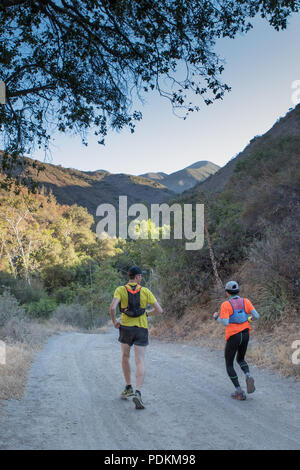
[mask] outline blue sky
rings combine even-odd
[[[265,132],[294,105],[292,101],[292,83],[300,78],[300,13],[290,18],[287,30],[276,32],[267,22],[260,19],[255,20],[254,27],[247,35],[240,36],[233,40],[223,39],[218,41],[215,52],[226,61],[222,80],[232,87],[232,91],[226,94],[223,100],[216,102],[208,107],[203,104],[199,112],[191,114],[185,121],[173,115],[170,103],[157,95],[146,96],[146,104],[140,108],[143,114],[143,120],[137,124],[134,135],[126,129],[120,133],[110,132],[107,137],[105,146],[98,145],[91,131],[88,148],[83,146],[79,137],[60,135],[56,135],[52,151],[51,163],[83,170],[105,169],[113,173],[141,174],[150,171],[161,171],[169,173],[179,170],[199,160],[209,160],[221,166],[225,165],[229,159],[241,151],[254,136]],[[44,156],[36,152],[33,157],[43,160]]]

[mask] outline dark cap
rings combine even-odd
[[[133,277],[140,274],[143,274],[142,270],[137,266],[135,265],[131,267],[128,271],[128,275],[131,277]]]

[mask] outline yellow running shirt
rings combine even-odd
[[[121,323],[124,326],[136,326],[144,328],[148,328],[148,323],[146,313],[138,317],[130,317],[123,313],[122,312]],[[148,288],[142,287],[140,293],[140,304],[142,309],[146,308],[148,304],[152,305],[156,302],[156,298]],[[121,308],[125,308],[128,307],[128,294],[125,286],[120,286],[115,290],[114,297],[120,300]],[[137,284],[134,282],[127,283],[132,286],[134,286]]]

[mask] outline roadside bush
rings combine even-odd
[[[109,307],[112,300],[114,291],[119,285],[123,283],[120,275],[116,269],[111,266],[110,262],[105,261],[98,266],[94,266],[90,273],[89,283],[84,285],[78,284],[74,286],[74,295],[73,302],[74,304],[85,305],[90,314],[90,319],[89,327],[95,326],[95,321],[97,322],[97,326],[99,326],[99,321],[103,322],[108,320],[109,316]]]
[[[275,279],[270,278],[268,279],[264,279],[261,285],[255,286],[256,295],[257,299],[257,310],[261,316],[260,318],[259,325],[268,324],[273,326],[287,314],[287,309],[289,305],[289,301],[287,292],[284,285],[280,281],[280,279]]]
[[[67,324],[81,328],[89,328],[91,321],[90,314],[87,308],[80,304],[74,304],[66,305],[62,304],[57,307],[52,316],[52,319],[56,320],[61,323]]]
[[[0,328],[4,326],[9,320],[13,319],[19,319],[26,320],[26,315],[25,311],[20,305],[16,298],[8,291],[4,291],[0,298]]]
[[[1,337],[4,338],[6,342],[13,343],[18,342],[23,343],[28,341],[28,337],[31,332],[31,324],[29,320],[26,316],[21,317],[13,317],[8,320],[1,329]]]
[[[160,295],[160,301],[164,309],[164,315],[180,318],[184,313],[186,308],[190,303],[194,296],[192,285],[192,280],[191,271],[189,268],[186,255],[179,243],[171,246],[162,253],[157,265],[157,270],[158,280],[156,280],[157,287],[156,287]]]
[[[0,297],[0,335],[1,339],[4,338],[8,342],[24,342],[29,331],[30,327],[30,323],[25,311],[23,307],[20,306],[18,301],[7,289]]]
[[[263,283],[276,282],[283,286],[289,298],[289,301],[297,305],[299,301],[300,289],[300,285],[299,280],[300,276],[299,243],[299,222],[287,218],[283,227],[274,227],[266,229],[265,237],[262,240],[254,242],[249,253],[249,259],[255,267],[257,279],[264,279]]]
[[[46,297],[47,295],[40,282],[35,280],[34,280],[30,286],[28,285],[26,281],[22,280],[18,280],[18,282],[15,289],[12,290],[12,294],[16,297],[20,304],[24,304],[32,302],[37,302]]]
[[[36,302],[47,295],[40,281],[36,279],[33,279],[30,286],[24,279],[16,278],[6,272],[0,270],[0,294],[3,294],[4,290],[9,290],[14,297],[18,300],[20,304],[30,303],[31,302]]]
[[[43,298],[38,301],[39,302],[34,302],[27,304],[26,305],[26,310],[29,316],[33,318],[46,319],[48,319],[53,311],[56,309],[57,306],[56,301],[50,298]]]

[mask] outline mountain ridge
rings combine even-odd
[[[201,181],[203,181],[211,175],[218,171],[220,168],[219,166],[207,160],[203,160],[194,163],[180,170],[178,170],[170,174],[168,174],[161,172],[151,172],[140,175],[140,176],[159,181],[163,184],[170,190],[176,193],[181,193],[191,188]]]
[[[283,116],[279,118],[267,132],[262,135],[256,136],[250,140],[246,147],[234,157],[229,160],[226,165],[222,167],[214,174],[210,176],[204,181],[197,184],[192,188],[187,190],[186,193],[187,194],[199,191],[203,191],[209,193],[219,193],[226,187],[234,173],[234,170],[237,164],[243,159],[250,155],[262,146],[272,142],[281,137],[300,137],[300,103],[298,105],[291,109]]]
[[[76,204],[87,208],[90,213],[95,217],[97,208],[101,204],[111,204],[117,209],[119,202],[119,196],[127,196],[128,206],[135,203],[156,204],[160,204],[168,201],[174,199],[176,192],[171,189],[165,183],[166,178],[170,176],[174,179],[177,185],[176,174],[182,177],[182,171],[185,179],[189,179],[189,183],[194,185],[199,177],[197,170],[193,167],[200,167],[207,168],[207,162],[197,162],[191,165],[192,168],[184,169],[169,175],[163,172],[159,172],[156,174],[149,173],[153,178],[146,177],[142,175],[133,175],[122,173],[111,173],[105,170],[84,171],[65,167],[51,163],[41,163],[45,170],[38,172],[34,167],[34,163],[38,161],[24,157],[26,171],[28,176],[46,190],[46,193],[52,192],[59,204],[68,205]],[[201,177],[203,179],[203,170]],[[196,172],[195,176],[192,172]]]

